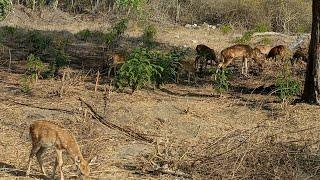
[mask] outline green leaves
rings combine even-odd
[[[299,81],[295,80],[292,76],[290,67],[289,63],[289,59],[284,62],[284,67],[281,73],[277,75],[276,84],[275,82],[276,90],[277,91],[275,91],[277,95],[283,102],[287,102],[293,99],[293,97],[299,93],[300,93],[301,89],[301,85]]]
[[[214,69],[210,70],[214,72],[213,85],[214,89],[215,89],[220,93],[222,93],[229,90],[229,87],[230,83],[228,82],[228,78],[232,75],[233,71],[232,69],[228,68],[229,69],[224,69],[220,71],[216,71],[216,69]]]
[[[116,4],[119,6],[132,7],[136,9],[138,9],[143,2],[145,0],[116,0]]]
[[[149,85],[153,85],[155,84],[158,88],[162,84],[166,82],[174,81],[176,74],[177,67],[179,66],[179,62],[183,57],[183,53],[179,51],[175,50],[171,51],[172,52],[166,54],[159,51],[153,51],[143,48],[135,48],[129,56],[127,61],[123,64],[120,70],[118,78],[118,85],[121,87],[130,87],[134,91],[145,86]]]
[[[128,86],[131,87],[133,93],[136,89],[137,89],[150,84],[154,83],[157,76],[161,76],[161,71],[162,73],[163,69],[161,66],[154,64],[151,63],[152,57],[152,55],[148,50],[144,49],[136,48],[130,55],[128,61],[125,62],[122,66],[120,70],[119,79],[119,83],[120,87]]]
[[[0,21],[4,20],[7,16],[13,9],[13,5],[11,0],[0,0]]]

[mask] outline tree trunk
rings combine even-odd
[[[302,96],[302,100],[308,103],[316,104],[320,105],[320,99],[319,95],[320,91],[320,33],[319,35],[320,29],[320,0],[313,0],[312,9],[313,13],[312,26],[311,39],[309,47],[309,61],[307,67],[306,78],[304,87],[304,91]]]

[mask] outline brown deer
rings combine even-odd
[[[242,74],[245,74],[245,76],[248,72],[248,65],[247,63],[248,59],[253,59],[257,64],[258,62],[259,67],[262,67],[262,62],[265,56],[257,49],[252,49],[249,45],[237,44],[239,45],[234,45],[225,49],[221,51],[221,62],[219,63],[217,71],[226,67],[235,59],[238,58],[242,58]]]
[[[198,68],[202,56],[203,57],[205,58],[205,69],[207,68],[208,62],[209,62],[212,67],[214,61],[215,62],[217,63],[217,58],[214,50],[207,46],[202,44],[200,44],[196,46],[196,51],[198,56],[196,57],[195,62],[195,67]],[[201,63],[200,70],[201,72],[202,70],[202,65]]]
[[[177,69],[176,83],[179,83],[180,75],[181,74],[184,72],[187,72],[188,74],[188,82],[190,85],[191,74],[193,74],[195,78],[195,84],[196,82],[196,72],[195,63],[191,61],[186,61],[186,60],[184,61],[180,61],[179,64],[178,71]],[[201,57],[199,58],[203,58],[205,57]]]
[[[32,123],[30,126],[30,133],[32,141],[32,147],[29,158],[28,165],[28,169],[26,174],[28,177],[30,173],[31,163],[31,159],[36,155],[39,164],[44,175],[47,176],[45,169],[43,166],[42,156],[48,147],[54,147],[57,153],[56,157],[56,161],[53,170],[52,178],[54,178],[56,169],[57,167],[60,172],[60,176],[61,180],[63,180],[64,176],[62,170],[63,160],[62,153],[64,149],[73,159],[79,170],[81,174],[85,176],[89,176],[90,171],[88,162],[84,159],[82,155],[79,147],[73,135],[69,132],[63,128],[49,121],[42,120],[32,121]]]
[[[256,48],[260,50],[262,54],[268,55],[269,51],[270,53],[271,47],[267,45],[258,45],[254,48]]]
[[[267,60],[271,59],[276,60],[278,56],[279,58],[280,56],[281,61],[283,61],[286,55],[287,50],[286,46],[282,45],[278,45],[278,46],[273,47],[269,52],[266,58]]]
[[[301,47],[297,49],[290,60],[292,65],[294,65],[297,61],[301,60],[305,62],[308,62],[308,49],[306,48],[301,48]]]
[[[116,75],[117,68],[118,66],[123,64],[124,63],[126,59],[124,55],[119,53],[115,53],[111,55],[108,59],[108,63],[109,67],[108,72],[108,79],[110,79],[110,77],[112,69],[114,70],[114,75]]]

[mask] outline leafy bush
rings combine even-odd
[[[220,93],[224,93],[222,92],[228,91],[229,87],[229,83],[228,81],[229,77],[233,74],[233,69],[229,68],[217,71],[214,67],[212,70],[211,68],[211,72],[213,72],[213,78],[212,76],[213,82],[213,88],[219,92]]]
[[[124,19],[122,20],[117,23],[112,27],[111,31],[105,34],[105,43],[110,46],[112,46],[118,41],[121,36],[125,31],[126,30],[128,25],[128,20],[126,19]]]
[[[177,74],[177,71],[179,67],[179,62],[184,59],[184,55],[183,52],[177,49],[173,49],[167,54],[166,54],[159,52],[153,53],[152,57],[153,61],[152,60],[153,64],[157,65],[163,69],[155,78],[157,87],[158,87],[162,84],[175,81],[175,78]]]
[[[231,32],[233,29],[231,25],[227,24],[226,25],[222,25],[220,28],[220,30],[223,34],[227,34]]]
[[[253,31],[256,32],[260,32],[260,33],[269,31],[269,29],[267,25],[263,23],[258,23],[255,27]]]
[[[262,39],[261,42],[261,43],[265,45],[269,45],[272,44],[272,40],[269,38],[266,37]]]
[[[52,42],[52,37],[41,34],[39,31],[35,31],[31,33],[31,34],[28,38],[28,42],[29,42],[33,50],[34,55],[35,54],[38,54],[42,52],[51,46],[53,41]]]
[[[27,70],[35,80],[37,83],[37,81],[39,77],[41,72],[43,72],[45,67],[43,63],[38,56],[33,55],[35,54],[30,54],[27,58],[27,66],[28,70]]]
[[[52,72],[54,76],[57,76],[60,68],[64,67],[65,66],[69,63],[69,59],[66,53],[62,50],[56,50],[54,54],[55,56],[54,55],[54,59],[51,63],[50,61],[50,71],[52,75]]]
[[[252,31],[248,31],[246,32],[245,32],[243,36],[241,38],[237,38],[235,41],[235,43],[241,43],[239,44],[248,43],[250,41],[254,32]]]
[[[7,16],[13,9],[13,5],[11,0],[0,0],[0,21],[4,20]]]
[[[132,7],[136,9],[138,9],[144,1],[145,0],[117,0],[115,1],[116,3],[119,7],[121,6],[128,7]]]
[[[152,47],[154,43],[154,39],[157,31],[155,27],[152,25],[150,25],[146,27],[143,32],[142,39],[145,45],[147,45],[147,47]]]
[[[301,86],[300,81],[295,80],[292,76],[290,67],[289,62],[289,60],[288,59],[285,63],[283,70],[280,74],[277,75],[275,86],[276,86],[276,91],[275,91],[278,97],[284,102],[288,102],[292,100],[294,96],[296,96],[301,90]]]
[[[20,81],[20,88],[23,93],[27,93],[27,94],[31,93],[32,89],[32,77],[28,75],[24,75]]]
[[[16,35],[17,31],[17,27],[9,26],[5,26],[4,25],[3,30],[4,35],[8,36],[8,35],[13,37],[14,36]]]
[[[75,35],[79,38],[79,39],[83,41],[87,41],[92,35],[92,33],[89,29],[86,29],[82,30]]]
[[[160,76],[162,71],[163,71],[163,68],[157,65],[151,63],[151,58],[150,53],[147,49],[143,49],[137,48],[130,54],[128,60],[124,63],[120,69],[118,84],[121,87],[129,87],[133,90],[131,91],[133,92],[137,89],[150,84],[155,83],[156,77],[156,76]]]

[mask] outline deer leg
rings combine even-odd
[[[62,167],[63,163],[62,150],[56,150],[57,154],[57,167],[60,173],[60,179],[63,180],[64,180],[64,175],[63,174]]]
[[[45,169],[43,166],[42,155],[45,151],[47,149],[45,147],[41,147],[36,154],[37,160],[42,171],[42,172],[46,177],[47,175]]]
[[[176,75],[176,82],[178,85],[179,81],[179,76],[180,72],[178,71]]]
[[[244,58],[242,61],[241,69],[241,73],[243,76],[244,72]]]
[[[195,59],[195,65],[196,71],[198,68],[198,62],[200,57],[198,55]]]
[[[58,159],[56,156],[55,161],[55,165],[54,165],[51,178],[54,179],[56,171],[58,164]]]
[[[246,58],[244,59],[245,71],[245,75],[249,74],[248,73],[248,59]]]
[[[26,173],[26,176],[29,176],[30,175],[31,163],[32,163],[31,161],[33,157],[40,148],[41,146],[38,144],[33,144],[32,147],[29,157],[28,164],[28,169]]]
[[[188,82],[190,85],[190,71],[188,71]]]
[[[110,66],[108,70],[108,79],[110,79],[111,72],[112,68],[112,66]]]
[[[116,65],[114,68],[114,77],[116,77],[117,67]]]

